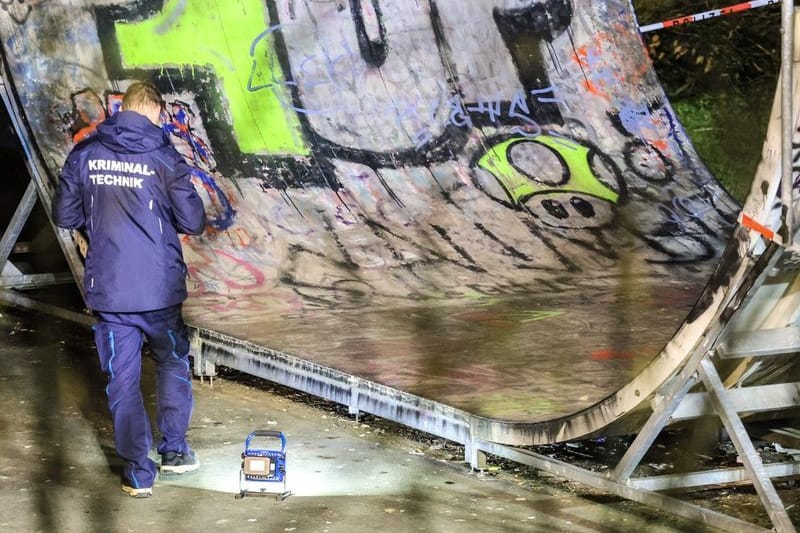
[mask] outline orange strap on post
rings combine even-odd
[[[778,244],[782,244],[782,240],[780,236],[775,233],[774,231],[758,222],[753,218],[743,213],[741,213],[739,217],[739,221],[744,227],[757,232],[765,238]]]

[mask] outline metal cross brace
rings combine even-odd
[[[699,381],[703,382],[714,411],[718,415],[727,431],[744,465],[745,476],[754,486],[777,532],[792,532],[796,531],[771,481],[770,474],[775,469],[767,469],[761,461],[736,409],[731,394],[724,385],[713,362],[716,355],[715,351],[720,342],[731,315],[742,307],[752,287],[760,285],[780,257],[773,244],[762,256],[752,270],[751,281],[740,286],[737,294],[728,305],[727,320],[719,322],[714,328],[710,328],[703,342],[695,349],[682,369],[661,391],[660,399],[649,418],[609,477],[617,482],[637,486],[636,479],[629,478],[657,437],[687,397],[688,393]],[[703,473],[697,472],[674,477],[693,478],[692,486],[703,486],[696,478],[702,479]],[[709,485],[719,476],[710,476],[704,485]],[[679,479],[675,486],[681,486]]]
[[[25,156],[25,162],[31,179],[13,216],[0,241],[0,287],[33,287],[81,279],[83,271],[83,263],[68,231],[57,228],[50,217],[51,207],[51,199],[47,189],[47,174],[40,160],[35,157],[30,133],[22,120],[17,103],[6,80],[7,73],[4,69],[0,74],[0,97],[7,110]],[[55,233],[63,254],[72,272],[72,276],[56,274],[35,274],[23,275],[14,268],[10,268],[9,258],[36,203],[38,197]],[[79,290],[83,291],[82,284],[78,283]],[[5,268],[6,274],[1,275]]]

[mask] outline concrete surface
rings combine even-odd
[[[705,530],[699,526],[629,502],[567,490],[564,486],[515,474],[512,468],[473,473],[461,461],[462,451],[452,443],[403,429],[374,418],[355,419],[337,407],[241,375],[195,383],[196,407],[189,438],[204,462],[199,472],[158,479],[152,499],[134,500],[120,492],[119,461],[115,456],[103,389],[105,378],[98,369],[90,332],[81,326],[10,307],[0,307],[0,430],[4,436],[0,442],[0,530],[12,532],[172,532],[201,530],[279,532],[463,531],[488,532],[539,531],[600,532]],[[296,493],[285,501],[256,497],[235,500],[242,447],[247,434],[254,429],[279,429],[288,436],[287,484]],[[145,360],[146,397],[153,407],[152,364]],[[267,440],[262,447],[275,447]]]

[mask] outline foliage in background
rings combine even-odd
[[[780,4],[643,34],[643,39],[667,95],[699,154],[711,171],[740,203],[745,199],[760,157],[780,66],[781,22]],[[641,25],[728,6],[742,0],[634,0],[633,5]]]
[[[705,94],[672,102],[673,107],[681,122],[689,135],[696,150],[713,174],[725,187],[728,192],[741,203],[748,195],[753,176],[761,156],[763,142],[766,132],[766,124],[771,104],[771,95],[763,105],[752,105],[740,95],[723,93],[717,96]]]

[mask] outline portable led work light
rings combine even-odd
[[[286,487],[286,437],[282,432],[267,430],[258,430],[249,434],[245,442],[240,473],[239,493],[236,499],[240,499],[248,495],[259,495],[263,496],[274,495],[276,499],[283,500],[292,494]],[[281,439],[281,450],[269,449],[257,449],[250,446],[255,437]],[[282,483],[282,492],[269,491],[268,483]]]

